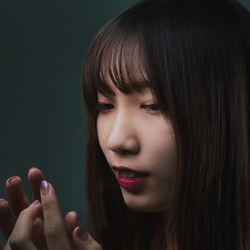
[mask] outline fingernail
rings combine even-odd
[[[9,185],[16,177],[17,176],[13,176],[9,178],[8,181]]]
[[[33,166],[29,168],[29,171],[32,171],[30,170],[37,168]]]
[[[40,201],[37,200],[33,201],[34,202],[30,205],[33,206],[34,206],[38,204],[39,202]]]
[[[77,230],[77,235],[80,240],[85,241],[88,239],[88,234],[86,230],[83,228],[85,227],[79,226]]]
[[[47,195],[49,191],[49,185],[47,181],[42,181],[40,185],[42,192],[43,195]]]

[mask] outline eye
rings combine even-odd
[[[155,112],[160,111],[160,109],[159,104],[146,104],[148,105],[144,104],[142,105],[141,106],[141,107],[147,110]]]
[[[98,103],[96,108],[98,112],[106,112],[114,107],[113,106],[112,104],[104,103]]]

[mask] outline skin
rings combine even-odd
[[[121,188],[124,199],[127,205],[136,210],[143,211],[163,211],[170,207],[174,184],[176,168],[176,147],[174,134],[171,122],[165,119],[159,110],[152,109],[151,104],[155,103],[155,99],[152,95],[150,91],[146,90],[143,94],[134,93],[126,95],[120,92],[114,87],[109,79],[109,83],[116,95],[115,97],[108,97],[98,94],[98,101],[104,103],[109,104],[110,110],[100,111],[97,121],[97,130],[99,142],[103,152],[109,164],[123,165],[136,170],[150,173],[150,177],[142,188],[132,191]],[[44,196],[40,189],[40,184],[45,178],[42,172],[36,168],[32,168],[28,174],[28,179],[30,183],[33,194],[33,199],[41,202],[35,205],[31,205],[24,192],[21,178],[17,176],[10,181],[6,181],[6,192],[7,200],[0,199],[0,227],[4,234],[7,241],[6,245],[0,244],[0,250],[19,249],[32,250],[36,249],[41,250],[57,250],[66,249],[78,250],[82,249],[91,250],[101,250],[102,248],[86,231],[87,239],[82,240],[76,235],[80,225],[78,221],[76,212],[72,211],[67,214],[63,220],[58,201],[54,189],[50,183],[50,193]],[[139,73],[138,80],[141,75],[135,55],[134,66],[135,72]],[[10,213],[9,207],[11,207],[15,216]],[[113,173],[117,178],[117,172],[112,169]]]
[[[111,98],[98,94],[98,101],[102,103],[108,104],[109,109],[100,111],[97,121],[97,129],[99,142],[105,156],[110,165],[114,164],[126,166],[136,170],[150,173],[149,179],[141,189],[135,191],[131,191],[121,188],[124,199],[127,205],[136,210],[143,211],[161,211],[166,210],[169,206],[173,189],[176,165],[176,148],[173,130],[170,122],[165,119],[159,110],[155,109],[147,105],[152,105],[155,101],[150,91],[146,91],[142,94],[136,93],[125,95],[111,85],[116,96]],[[40,203],[31,206],[23,189],[21,177],[16,176],[6,181],[6,192],[7,200],[0,199],[0,226],[4,234],[7,241],[6,245],[0,244],[0,250],[20,249],[31,250],[37,249],[40,250],[55,250],[59,249],[76,250],[81,249],[94,250],[99,250],[103,248],[86,232],[88,238],[83,241],[76,235],[80,225],[77,219],[77,214],[73,211],[69,212],[63,220],[60,210],[59,204],[53,187],[50,183],[50,191],[48,195],[43,195],[40,189],[40,184],[45,178],[42,172],[38,168],[33,168],[28,172],[28,177],[32,190],[34,200],[40,200]],[[9,207],[11,207],[15,216],[11,214]],[[115,175],[117,176],[117,172],[112,170]]]
[[[173,193],[175,181],[177,156],[176,155],[176,144],[173,129],[170,121],[166,120],[159,109],[152,108],[152,106],[144,106],[155,104],[155,99],[149,90],[146,89],[144,93],[139,93],[123,94],[109,81],[109,85],[115,93],[115,96],[104,96],[98,92],[98,102],[107,105],[99,111],[97,118],[97,131],[99,143],[110,167],[114,164],[116,165],[125,166],[134,170],[151,173],[149,179],[138,189],[132,190],[121,187],[122,194],[125,202],[130,208],[140,211],[153,212],[166,210],[171,208],[171,201]],[[111,168],[117,179],[118,177],[118,172]]]
[[[30,204],[23,190],[21,177],[16,176],[13,178],[9,178],[6,182],[6,192],[7,200],[1,199],[0,202],[0,226],[4,234],[7,241],[4,247],[4,245],[0,243],[0,250],[4,249],[5,250],[58,250],[101,250],[102,248],[83,227],[79,224],[76,212],[72,211],[67,214],[63,220],[61,213],[58,200],[53,186],[49,183],[49,192],[44,194],[40,186],[41,181],[46,180],[43,174],[38,168],[34,168],[29,171],[28,177],[33,193],[33,198],[39,202],[36,204]],[[17,219],[14,218],[9,209],[11,207]],[[78,234],[78,230],[83,233]]]

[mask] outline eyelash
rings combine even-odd
[[[107,112],[109,110],[114,106],[112,104],[102,103],[98,103],[97,106],[97,111]],[[146,109],[147,110],[151,112],[156,112],[160,110],[159,105],[157,104],[147,104],[149,105],[144,104],[142,105],[141,106],[141,107]]]

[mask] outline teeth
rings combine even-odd
[[[122,171],[122,176],[128,178],[133,178],[138,176],[140,175],[132,171],[123,170],[125,171]]]

